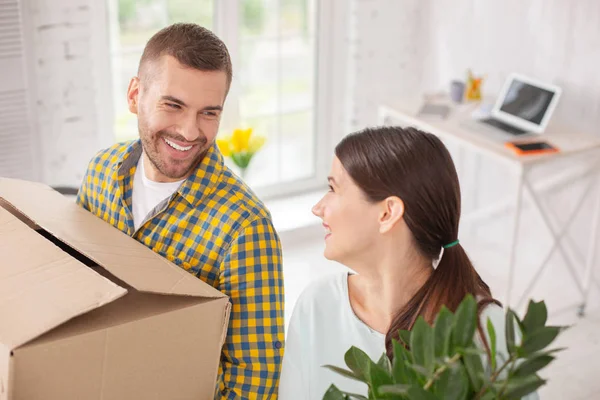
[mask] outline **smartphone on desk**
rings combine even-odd
[[[560,150],[558,148],[545,141],[520,141],[516,142],[508,142],[504,145],[508,148],[514,152],[518,155],[532,155],[549,154],[558,152]]]

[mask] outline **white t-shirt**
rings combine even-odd
[[[173,182],[163,183],[153,181],[147,178],[145,173],[144,158],[143,153],[139,159],[134,177],[132,197],[132,208],[135,230],[137,231],[145,220],[149,213],[160,203],[164,200],[172,196],[184,180]]]
[[[309,286],[301,295],[295,307],[289,324],[279,389],[279,400],[305,400],[322,399],[324,394],[331,384],[335,384],[340,390],[367,396],[368,388],[366,384],[345,377],[321,367],[326,364],[348,369],[343,358],[352,345],[362,350],[376,363],[385,351],[385,335],[373,330],[353,313],[348,294],[348,272],[342,272],[329,275]],[[485,307],[480,319],[485,326],[488,316],[497,332],[505,332],[504,309],[494,304]],[[497,334],[497,348],[498,358],[507,355],[505,338],[503,334]],[[527,399],[537,399],[537,394],[527,396]],[[475,341],[482,343],[478,335]]]
[[[365,351],[371,359],[378,360],[385,351],[385,335],[372,329],[358,318],[353,312],[348,295],[348,272],[342,272],[329,275],[309,286],[301,295],[295,307],[289,324],[279,389],[279,400],[320,399],[332,383],[343,391],[367,395],[367,386],[363,383],[345,378],[321,366],[328,364],[347,369],[343,355],[353,346]]]

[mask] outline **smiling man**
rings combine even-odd
[[[127,95],[129,110],[138,117],[139,140],[118,144],[97,154],[90,163],[78,195],[78,204],[186,270],[231,297],[232,309],[227,338],[222,352],[216,398],[227,399],[276,399],[284,339],[283,282],[281,248],[268,211],[247,186],[226,167],[215,143],[221,115],[232,77],[230,56],[224,43],[210,31],[195,24],[174,24],[156,33],[147,44],[141,59],[137,77],[131,79]]]

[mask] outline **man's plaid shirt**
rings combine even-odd
[[[247,186],[236,177],[224,164],[222,156],[213,144],[198,167],[170,198],[153,210],[154,217],[147,219],[136,233],[132,213],[132,196],[133,178],[142,149],[140,140],[116,145],[97,154],[90,163],[78,195],[78,204],[161,255],[229,296],[232,306],[229,328],[221,359],[216,398],[227,399],[275,399],[282,361],[284,338],[284,297],[281,246],[267,210]]]

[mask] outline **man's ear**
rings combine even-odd
[[[127,97],[128,107],[130,111],[134,114],[138,114],[138,101],[140,86],[140,81],[138,77],[133,77],[130,81],[127,92]]]
[[[389,231],[403,218],[404,212],[404,205],[403,201],[399,198],[395,196],[391,196],[382,201],[381,206],[382,206],[382,210],[379,217],[380,229],[380,233],[385,233]]]

